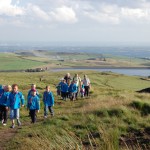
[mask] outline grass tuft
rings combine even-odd
[[[100,117],[109,117],[107,116],[111,117],[115,117],[113,116],[118,117],[122,117],[124,115],[124,111],[122,109],[116,108],[112,108],[114,109],[106,109],[98,110],[94,111],[94,114]]]
[[[141,115],[146,116],[150,114],[150,104],[139,101],[133,101],[130,105],[134,108],[139,110],[141,113]]]

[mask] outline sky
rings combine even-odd
[[[143,44],[150,43],[150,0],[0,0],[0,41],[28,41],[65,42],[98,43],[103,43],[107,44],[114,43],[139,43]]]

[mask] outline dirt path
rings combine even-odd
[[[6,150],[7,145],[8,147],[8,142],[11,141],[12,138],[16,136],[17,136],[17,133],[18,135],[20,131],[18,130],[20,130],[24,127],[28,126],[29,127],[33,125],[29,122],[27,122],[23,121],[21,126],[20,126],[15,125],[17,126],[13,129],[8,127],[10,126],[8,125],[5,127],[4,127],[1,125],[0,125],[1,127],[2,126],[1,128],[0,126],[0,146],[0,150]],[[44,120],[43,116],[38,116],[38,121],[36,122],[43,122],[43,118]]]
[[[2,128],[4,129],[0,129],[0,138],[1,136],[0,141],[0,150],[4,150],[8,141],[15,136],[16,133],[17,135],[17,129],[13,129],[9,128],[11,129],[7,128]]]

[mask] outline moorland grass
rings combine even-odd
[[[123,141],[124,144],[120,144],[120,137],[128,135],[131,129],[140,130],[147,129],[150,125],[150,118],[149,113],[144,116],[141,112],[149,107],[150,103],[148,100],[150,96],[149,94],[139,94],[134,91],[136,91],[149,86],[149,81],[143,80],[137,77],[124,76],[111,73],[107,74],[98,72],[88,71],[79,71],[78,73],[82,78],[85,73],[89,76],[91,83],[91,88],[90,97],[82,99],[80,98],[76,101],[63,101],[58,97],[56,95],[56,90],[55,86],[66,73],[67,72],[47,73],[49,72],[39,73],[0,73],[1,77],[1,84],[10,84],[17,83],[20,89],[26,97],[31,83],[37,84],[37,88],[41,96],[42,101],[42,94],[46,85],[51,85],[51,89],[54,93],[55,97],[55,104],[54,108],[55,114],[54,118],[49,117],[44,120],[43,113],[43,104],[41,100],[41,109],[38,115],[38,119],[36,124],[31,124],[26,108],[21,108],[21,115],[22,127],[16,127],[14,137],[9,137],[7,143],[4,143],[3,148],[6,149],[17,149],[22,150],[31,149],[35,150],[48,149],[93,149],[112,150],[129,149],[131,145]],[[7,131],[6,134],[13,131],[9,128],[10,122],[9,120],[7,127],[0,127],[0,131]],[[132,146],[140,149],[145,142],[138,144],[133,142]],[[42,81],[39,80],[41,76],[45,79]],[[75,74],[75,72],[71,72],[71,76]],[[3,136],[7,139],[7,134]],[[146,146],[148,150],[148,144]]]

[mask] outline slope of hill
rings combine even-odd
[[[64,101],[56,96],[56,90],[55,86],[64,75],[66,72],[52,73],[7,73],[9,74],[0,73],[1,79],[0,78],[2,84],[10,84],[17,83],[20,89],[24,94],[26,98],[27,92],[31,83],[37,83],[37,88],[41,96],[41,109],[36,124],[31,124],[26,108],[21,108],[21,116],[22,126],[14,129],[10,129],[10,120],[6,127],[0,126],[0,134],[1,138],[0,147],[2,149],[17,149],[22,150],[31,149],[35,150],[48,149],[105,149],[109,150],[126,149],[150,149],[150,100],[150,95],[137,93],[135,91],[149,87],[150,81],[142,80],[137,77],[132,77],[110,73],[102,73],[90,71],[78,72],[81,78],[86,73],[90,78],[92,86],[89,98],[80,98],[76,101],[73,102],[68,100]],[[49,117],[44,120],[43,111],[42,94],[46,85],[51,85],[51,89],[54,93],[55,97],[55,104],[54,108],[55,114],[54,118]],[[71,72],[72,77],[76,72]],[[40,81],[41,76],[43,80]]]

